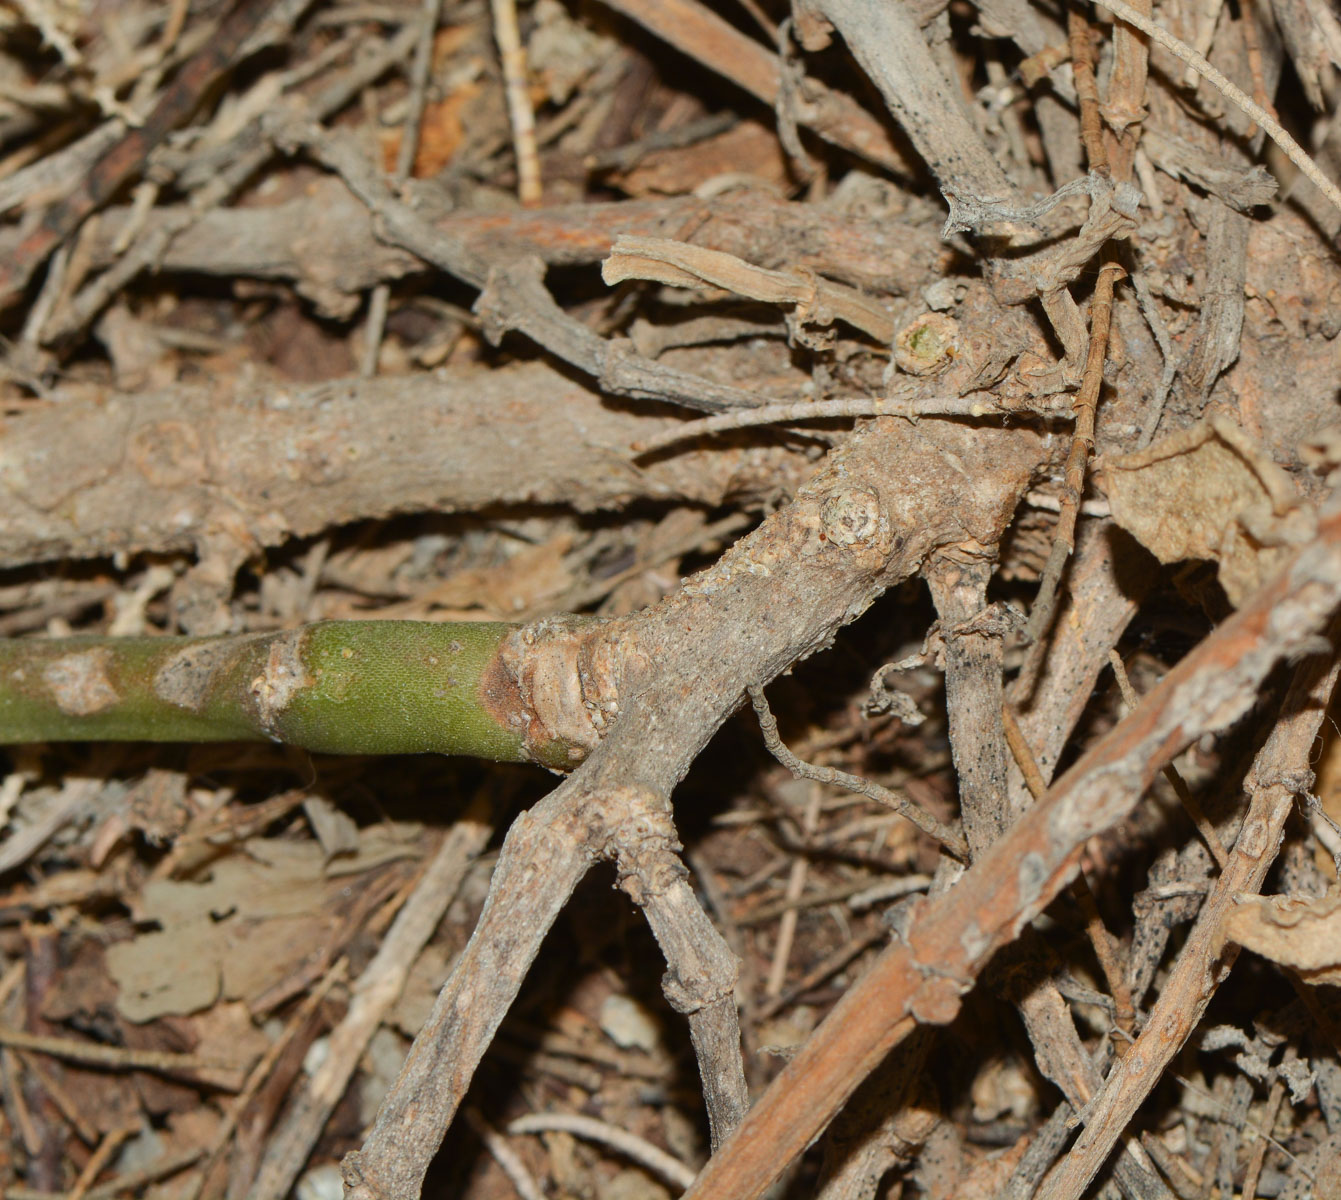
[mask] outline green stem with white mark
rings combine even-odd
[[[0,744],[78,740],[182,742],[271,740],[325,754],[443,753],[571,768],[587,749],[540,733],[505,649],[518,627],[499,623],[435,623],[404,621],[327,621],[284,632],[210,638],[175,637],[32,639],[0,640]]]

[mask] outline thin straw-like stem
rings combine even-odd
[[[1098,4],[1151,38],[1196,71],[1262,128],[1309,180],[1315,184],[1334,207],[1341,211],[1341,191],[1321,170],[1313,160],[1269,112],[1255,102],[1211,64],[1208,60],[1123,0],[1095,0]]]

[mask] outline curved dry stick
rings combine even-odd
[[[961,834],[943,823],[909,798],[862,777],[827,766],[816,766],[801,759],[790,750],[780,738],[777,723],[761,687],[751,686],[748,690],[766,746],[780,764],[790,771],[795,778],[811,780],[829,786],[840,787],[864,796],[897,812],[939,843],[948,852],[965,863],[969,860],[969,845]]]
[[[684,422],[653,437],[634,444],[632,448],[641,458],[681,442],[721,432],[767,425],[823,419],[869,417],[888,415],[916,419],[926,416],[981,417],[989,415],[1027,415],[1036,412],[1048,416],[1068,416],[1060,410],[1048,413],[1041,410],[1004,410],[991,393],[977,392],[962,396],[925,396],[915,400],[875,397],[769,404],[754,409]]]
[[[570,1133],[575,1136],[609,1146],[651,1171],[673,1186],[683,1189],[691,1185],[696,1171],[648,1141],[594,1118],[568,1113],[535,1113],[515,1119],[507,1127],[507,1132],[514,1136],[555,1131]]]
[[[1074,876],[1080,847],[1130,811],[1161,766],[1202,734],[1223,730],[1248,710],[1262,681],[1279,658],[1318,650],[1317,635],[1341,599],[1341,509],[1334,503],[1320,522],[1318,537],[1294,558],[1287,569],[1193,651],[1151,692],[1148,700],[1093,747],[943,898],[928,904],[903,943],[892,945],[848,992],[757,1103],[730,1143],[712,1158],[683,1200],[747,1200],[760,1194],[826,1125],[859,1083],[918,1023],[949,1023],[959,1011],[960,999],[993,954],[1044,908]]]

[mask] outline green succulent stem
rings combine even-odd
[[[526,742],[531,723],[503,651],[516,626],[499,623],[432,623],[408,621],[327,621],[284,632],[210,638],[170,637],[31,639],[0,640],[0,743],[67,741],[273,741],[333,754],[394,754],[432,752],[507,761],[541,761],[553,766],[572,766],[575,753],[566,745]]]

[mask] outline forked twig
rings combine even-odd
[[[679,371],[612,344],[562,309],[545,286],[543,262],[530,258],[501,262],[455,236],[437,229],[415,209],[395,196],[364,154],[315,123],[278,112],[266,119],[267,130],[277,143],[291,151],[303,149],[339,176],[381,222],[382,236],[481,291],[475,307],[488,336],[497,342],[508,330],[518,329],[550,352],[596,378],[605,392],[645,399],[661,399],[710,412],[758,405],[755,396],[745,390]]]
[[[628,891],[647,902],[644,909],[671,966],[671,1002],[688,1014],[709,1097],[730,1098],[740,1058],[738,1041],[727,1053],[735,1002],[724,969],[701,970],[712,951],[707,917],[695,905],[672,848],[668,801],[664,800],[754,680],[769,680],[827,642],[890,585],[916,571],[932,547],[961,539],[966,526],[998,539],[1037,461],[1037,439],[1027,430],[968,430],[941,423],[922,431],[903,424],[872,426],[835,452],[793,501],[652,610],[582,631],[576,648],[593,711],[619,716],[590,756],[558,789],[514,822],[505,840],[480,920],[392,1089],[361,1152],[344,1161],[349,1200],[386,1200],[415,1195],[465,1091],[556,915],[597,857],[618,857]],[[723,1102],[719,1135],[728,1132],[734,1117]]]

